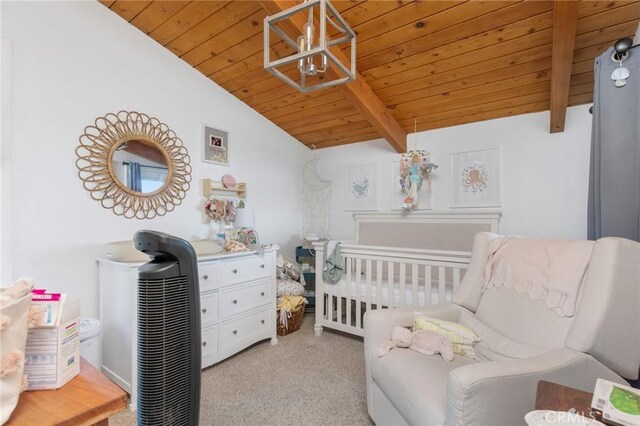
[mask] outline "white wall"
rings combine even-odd
[[[587,106],[568,108],[564,133],[549,134],[549,112],[529,114],[413,134],[408,137],[410,149],[426,149],[432,153],[432,160],[439,166],[433,177],[432,202],[433,210],[449,210],[450,153],[461,152],[497,147],[501,149],[502,215],[500,227],[502,233],[534,237],[564,238],[575,239],[586,238],[586,213],[591,125],[591,118]],[[319,150],[319,175],[333,178],[332,191],[331,234],[333,238],[350,239],[355,237],[353,213],[344,211],[344,168],[351,165],[378,164],[378,210],[390,211],[391,161],[398,161],[398,156],[385,141],[372,141],[351,145]]]
[[[208,237],[210,229],[201,216],[201,179],[206,177],[219,180],[224,173],[232,173],[239,182],[248,182],[248,205],[256,208],[256,226],[262,241],[281,244],[286,255],[292,256],[302,228],[300,171],[308,149],[138,30],[97,2],[12,2],[2,1],[2,38],[12,42],[12,100],[13,138],[3,138],[3,145],[10,145],[12,167],[11,231],[12,263],[5,267],[11,269],[13,278],[23,275],[34,276],[39,286],[66,292],[81,299],[84,315],[97,316],[97,267],[95,261],[106,242],[130,239],[138,229],[157,229],[189,239]],[[77,175],[75,149],[82,131],[99,116],[121,110],[134,110],[158,117],[180,136],[189,150],[193,172],[192,187],[183,203],[166,216],[152,220],[128,220],[117,216],[90,198]],[[203,122],[230,131],[231,149],[231,168],[202,162],[200,144]]]

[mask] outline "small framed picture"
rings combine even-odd
[[[451,153],[451,195],[450,208],[485,207],[501,207],[500,162],[500,148],[493,148],[483,150],[455,153]]]
[[[226,166],[230,166],[230,147],[229,132],[224,130],[205,125],[203,127],[203,161]]]
[[[356,211],[377,210],[377,182],[376,178],[377,170],[377,166],[374,164],[345,168],[345,211]]]

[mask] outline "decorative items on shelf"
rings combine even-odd
[[[224,175],[221,181],[213,181],[209,179],[203,179],[203,194],[207,199],[204,205],[205,214],[211,219],[217,222],[224,223],[229,223],[234,221],[236,217],[238,207],[243,207],[245,203],[241,200],[246,197],[246,183],[236,183],[235,178],[230,175]]]
[[[237,210],[235,201],[231,199],[211,198],[205,202],[205,212],[208,217],[218,222],[231,222],[235,219]]]
[[[438,166],[431,161],[430,152],[423,150],[413,150],[401,155],[400,164],[400,183],[402,191],[405,196],[401,205],[402,210],[412,210],[416,208],[418,203],[418,193],[425,178],[431,187],[431,174]]]

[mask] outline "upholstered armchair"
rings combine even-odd
[[[546,303],[538,293],[515,287],[485,286],[492,269],[487,267],[499,235],[480,232],[475,239],[470,265],[451,302],[435,304],[420,311],[422,315],[460,323],[474,330],[483,341],[476,344],[477,359],[456,356],[453,362],[446,362],[441,357],[427,356],[408,350],[395,350],[382,357],[376,356],[379,346],[388,339],[394,326],[411,326],[415,311],[393,309],[373,310],[366,313],[364,321],[364,340],[368,412],[377,425],[509,425],[524,424],[524,414],[534,409],[537,381],[546,380],[592,392],[598,377],[625,384],[624,378],[637,379],[640,362],[640,244],[621,238],[604,238],[594,242],[583,242],[582,249],[588,244],[584,271],[577,283],[575,301],[568,314],[559,315],[557,305]],[[539,243],[544,240],[527,240]]]

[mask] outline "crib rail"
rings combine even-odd
[[[359,336],[363,335],[363,316],[366,311],[373,309],[402,308],[416,308],[451,299],[452,294],[458,287],[470,260],[471,252],[444,251],[372,246],[365,246],[354,244],[340,244],[341,254],[344,264],[344,273],[342,279],[335,284],[325,283],[322,274],[325,257],[322,244],[315,244],[316,254],[316,312],[315,333],[320,336],[323,326]]]

